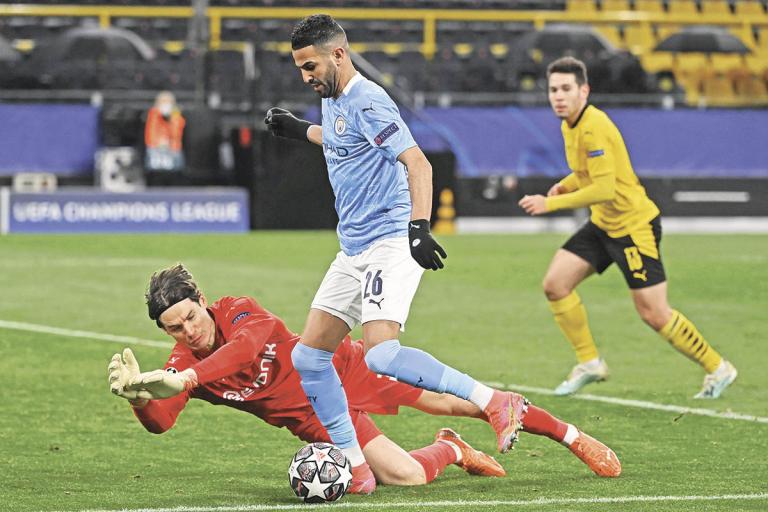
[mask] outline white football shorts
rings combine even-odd
[[[377,242],[360,254],[351,257],[339,251],[326,274],[313,300],[311,307],[327,312],[343,320],[351,329],[360,324],[375,320],[386,320],[398,322],[403,330],[414,297],[424,270],[411,256],[407,237],[399,237],[385,239]]]

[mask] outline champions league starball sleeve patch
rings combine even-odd
[[[399,130],[399,126],[394,122],[393,122],[380,132],[374,139],[374,141],[377,146],[381,146],[384,142]]]
[[[251,313],[247,311],[246,312],[242,312],[235,317],[232,321],[232,325],[234,325],[241,320],[246,317],[251,315]]]

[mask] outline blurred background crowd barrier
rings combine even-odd
[[[319,11],[334,15],[346,29],[357,68],[389,90],[435,168],[435,213],[468,229],[484,229],[474,220],[522,217],[515,202],[522,193],[545,190],[554,179],[567,173],[558,121],[547,108],[545,67],[553,59],[570,54],[587,62],[592,88],[592,102],[610,114],[624,135],[636,169],[667,215],[685,217],[738,217],[753,221],[748,229],[766,230],[768,159],[768,16],[764,0],[346,0],[308,1],[236,0],[80,1],[50,0],[0,5],[0,187],[0,231],[19,231],[30,224],[14,194],[61,193],[71,187],[89,187],[109,195],[103,199],[167,187],[192,193],[206,186],[245,189],[247,228],[327,228],[336,225],[332,198],[319,148],[267,139],[260,120],[268,107],[279,105],[318,120],[318,98],[301,80],[290,55],[290,32],[297,19]],[[182,150],[169,165],[145,169],[156,153],[147,152],[147,118],[162,121],[163,116],[149,113],[162,90],[175,96]]]

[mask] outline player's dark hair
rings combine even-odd
[[[189,299],[199,304],[201,293],[191,274],[181,263],[174,266],[153,273],[145,297],[149,316],[160,328],[164,327],[159,318],[166,310],[175,304],[184,300]]]
[[[579,86],[588,83],[587,69],[584,63],[580,60],[570,56],[566,56],[558,59],[550,63],[547,69],[547,77],[548,79],[552,73],[574,74],[576,82]]]
[[[324,14],[315,14],[305,18],[296,24],[291,35],[291,41],[292,49],[296,50],[310,46],[322,46],[342,35],[346,41],[346,35],[343,29],[331,16]]]

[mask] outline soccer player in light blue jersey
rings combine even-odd
[[[320,126],[298,118],[286,110],[272,107],[264,120],[273,135],[309,141],[323,147],[339,220],[337,229],[341,248],[315,294],[301,339],[292,352],[292,360],[301,377],[302,387],[333,442],[343,450],[353,464],[352,492],[370,494],[375,488],[375,480],[357,443],[347,407],[346,397],[331,359],[336,348],[355,325],[362,323],[366,365],[373,371],[430,391],[446,392],[470,401],[484,411],[496,433],[499,451],[507,452],[516,440],[526,408],[526,400],[519,394],[494,390],[444,364],[421,350],[400,346],[399,338],[424,269],[442,269],[445,252],[428,231],[432,197],[432,168],[400,116],[397,106],[381,87],[359,75],[350,59],[349,46],[343,28],[329,15],[316,14],[298,22],[291,36],[293,58],[304,80],[322,97],[322,121]]]

